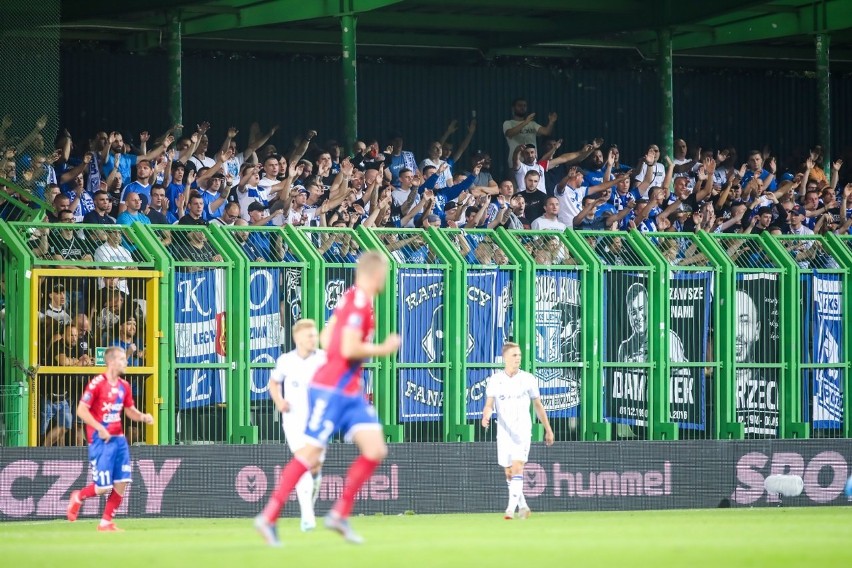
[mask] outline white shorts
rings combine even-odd
[[[306,424],[303,422],[291,423],[287,421],[283,421],[282,426],[285,436],[287,444],[292,453],[294,453],[307,445],[307,439],[305,435],[305,428]],[[320,463],[324,463],[326,455],[326,449],[323,450],[320,456]]]
[[[527,462],[529,454],[531,442],[531,435],[524,438],[514,438],[510,436],[498,436],[497,437],[498,464],[502,467],[510,467],[514,461]]]

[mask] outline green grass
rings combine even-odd
[[[600,513],[537,513],[528,520],[504,521],[499,513],[484,515],[430,515],[355,517],[352,524],[368,541],[361,547],[346,544],[337,534],[320,529],[310,534],[299,533],[297,520],[285,519],[278,525],[284,548],[268,549],[252,528],[250,519],[177,519],[147,520],[118,519],[125,533],[96,533],[96,521],[19,523],[0,523],[0,564],[11,567],[59,567],[64,568],[101,566],[161,568],[203,566],[262,566],[376,568],[404,566],[481,568],[485,566],[576,567],[710,567],[764,566],[773,568],[800,567],[852,567],[852,508],[740,509]]]

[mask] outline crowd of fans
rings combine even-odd
[[[277,125],[264,132],[252,123],[244,147],[237,147],[238,130],[234,126],[217,131],[206,121],[189,131],[177,124],[156,138],[142,131],[132,143],[119,132],[97,132],[82,145],[63,129],[50,150],[41,134],[48,122],[42,117],[20,141],[7,138],[12,118],[0,122],[0,176],[15,183],[0,187],[0,217],[15,218],[11,200],[37,207],[43,201],[53,205],[48,221],[65,225],[50,229],[33,229],[26,235],[35,256],[56,261],[119,262],[130,268],[142,258],[122,233],[105,226],[138,223],[197,227],[215,223],[227,226],[284,226],[415,228],[502,228],[544,231],[587,230],[603,231],[761,233],[803,235],[852,232],[852,184],[840,184],[843,160],[834,160],[826,173],[821,147],[782,160],[768,149],[748,151],[743,161],[735,148],[689,149],[684,140],[676,140],[670,156],[653,143],[634,161],[623,162],[618,146],[598,138],[566,152],[554,135],[559,116],[550,112],[546,125],[538,124],[523,98],[516,100],[500,134],[494,125],[483,136],[472,119],[456,146],[453,141],[460,127],[455,120],[428,146],[428,156],[418,156],[406,148],[402,134],[391,133],[386,140],[359,140],[349,149],[332,139],[320,145],[313,129],[287,143],[276,137]],[[144,365],[144,295],[131,292],[125,278],[101,278],[96,281],[45,282],[41,315],[41,364],[80,367],[93,364],[93,345],[123,345],[132,351],[131,365]],[[200,231],[180,233],[163,229],[156,232],[176,260],[205,263],[223,260]],[[234,231],[235,242],[254,260],[289,260],[289,252],[281,236]],[[468,261],[480,264],[507,264],[507,256],[497,247],[462,233],[451,237]],[[433,253],[417,237],[390,232],[383,237],[393,254],[408,262],[429,262]],[[539,264],[558,263],[571,256],[559,239],[538,237],[520,240]],[[326,258],[355,260],[359,243],[347,235],[319,234],[315,245]],[[668,261],[686,264],[695,256],[688,243],[673,239],[659,244]],[[509,157],[507,164],[493,164],[487,150],[468,151],[476,137],[478,148],[506,144]],[[812,262],[816,249],[793,241],[786,245],[799,263]],[[72,229],[73,223],[101,226],[84,231]]]
[[[451,141],[459,126],[454,120],[440,138],[428,144],[428,156],[419,158],[405,148],[402,135],[392,134],[383,149],[377,140],[358,141],[348,150],[333,140],[318,145],[315,130],[297,138],[285,151],[269,143],[278,127],[263,132],[253,124],[245,148],[236,147],[237,128],[221,131],[222,141],[213,151],[209,146],[210,123],[201,123],[189,135],[175,139],[176,125],[155,139],[144,131],[132,147],[119,132],[97,132],[84,148],[75,144],[67,130],[58,135],[54,153],[46,153],[40,131],[46,125],[41,120],[27,137],[13,146],[4,138],[11,121],[7,116],[0,129],[3,176],[24,186],[56,207],[51,220],[61,220],[70,210],[74,222],[101,224],[155,223],[294,226],[496,228],[551,230],[571,229],[756,233],[768,231],[784,234],[847,233],[852,225],[852,185],[838,186],[843,160],[834,161],[830,172],[823,171],[821,147],[783,162],[767,150],[750,150],[742,162],[734,148],[688,150],[684,140],[676,140],[672,155],[663,155],[654,143],[636,162],[623,163],[617,146],[597,138],[574,151],[562,152],[562,141],[550,137],[559,118],[552,112],[545,127],[537,123],[522,99],[514,101],[512,118],[503,122],[503,138],[510,151],[507,167],[493,168],[488,151],[467,152],[478,130],[475,118],[457,147]],[[498,144],[495,132],[479,142]]]

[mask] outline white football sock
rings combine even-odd
[[[509,501],[507,509],[507,512],[514,512],[518,505],[520,497],[522,493],[523,485],[523,476],[518,475],[512,477],[509,483]]]
[[[322,478],[322,474],[320,471],[313,479],[312,498],[312,502],[314,506],[318,498],[321,486]]]
[[[315,523],[315,518],[312,499],[313,485],[313,478],[310,472],[305,472],[299,479],[296,485],[295,489],[301,512],[301,518],[303,522]]]
[[[529,508],[522,490],[519,497],[518,506],[521,508]],[[507,479],[506,481],[510,491],[511,493],[510,479]]]

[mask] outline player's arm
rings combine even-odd
[[[80,400],[77,407],[77,417],[87,425],[91,427],[97,431],[99,437],[106,443],[111,437],[111,435],[105,427],[92,416],[89,406]]]
[[[549,446],[553,444],[555,437],[547,416],[546,411],[539,397],[532,400],[534,411],[545,429],[545,443]]]
[[[268,380],[268,391],[277,409],[282,413],[289,412],[290,408],[289,403],[285,398],[282,392],[281,383],[271,378]]]
[[[482,426],[487,429],[490,425],[490,421],[494,411],[494,397],[487,397],[483,411],[483,414],[481,422]]]
[[[336,317],[332,316],[326,325],[320,333],[320,344],[323,350],[328,350],[330,342],[332,335],[332,331],[336,322]]]
[[[130,420],[138,422],[144,422],[149,425],[151,425],[154,423],[154,419],[152,415],[147,413],[143,413],[134,406],[126,407],[124,408],[125,414]]]
[[[401,343],[399,335],[392,333],[388,335],[384,342],[377,344],[367,343],[362,340],[362,331],[360,318],[354,321],[350,315],[350,319],[342,331],[341,338],[341,355],[348,360],[362,360],[389,355],[397,351]]]

